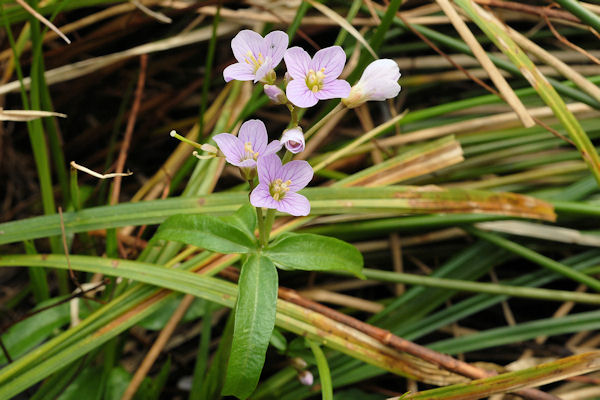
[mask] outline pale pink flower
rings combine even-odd
[[[401,88],[398,82],[400,75],[398,64],[394,60],[388,59],[381,59],[373,62],[367,66],[358,82],[352,87],[349,96],[346,98],[342,99],[343,104],[350,108],[356,107],[367,101],[382,101],[397,96]]]
[[[232,39],[231,46],[235,57],[238,62],[227,67],[223,73],[225,81],[228,82],[233,79],[243,81],[253,80],[255,83],[266,78],[271,84],[274,80],[274,68],[280,63],[287,48],[289,39],[287,34],[282,31],[274,31],[266,35],[264,38],[259,34],[251,30],[242,30]]]
[[[283,165],[277,154],[270,154],[259,158],[257,164],[259,183],[250,196],[250,203],[256,207],[263,207],[273,209],[296,216],[304,216],[309,214],[310,210],[310,204],[307,198],[295,192],[306,186],[311,180],[313,176],[313,171],[311,166],[305,160],[299,160],[291,161]]]
[[[321,100],[336,98],[346,98],[350,92],[350,86],[348,82],[338,79],[344,67],[346,56],[342,48],[338,46],[333,46],[318,51],[312,59],[306,51],[299,47],[292,47],[285,52],[284,58],[288,72],[293,79],[287,85],[286,92],[288,99],[295,105],[299,107],[311,107]]]
[[[240,167],[245,179],[253,179],[256,175],[256,169],[257,161],[260,157],[275,153],[281,149],[282,145],[280,141],[275,140],[268,144],[268,137],[265,125],[262,121],[255,119],[244,122],[240,128],[239,135],[235,136],[229,133],[222,133],[217,135],[213,138],[221,151],[225,156],[228,163]]]

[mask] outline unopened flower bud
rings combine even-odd
[[[299,372],[298,377],[300,383],[306,386],[312,386],[314,381],[314,379],[313,375],[310,371],[306,370]]]
[[[307,362],[303,359],[299,357],[295,357],[291,359],[291,366],[295,368],[298,371],[300,371],[307,368],[308,366]]]
[[[399,68],[396,62],[390,59],[381,59],[373,62],[367,66],[360,79],[351,89],[349,96],[343,99],[342,102],[347,108],[354,108],[370,100],[381,101],[391,98],[396,97],[401,89],[398,80],[400,76]]]
[[[265,86],[264,84],[264,92],[274,104],[286,104],[287,102],[287,98],[283,90],[278,87],[279,86],[266,84]]]
[[[274,70],[272,68],[260,81],[266,84],[272,85],[275,83],[276,79],[276,74]]]
[[[296,154],[303,151],[305,147],[305,141],[303,133],[300,127],[294,127],[294,128],[286,130],[283,134],[280,141],[286,148],[289,152]]]

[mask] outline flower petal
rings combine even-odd
[[[401,74],[400,75],[398,64],[394,60],[388,59],[380,59],[372,62],[366,67],[359,81],[360,82],[367,80],[376,80],[380,79],[387,80],[392,80],[397,82]]]
[[[286,51],[284,55],[284,59],[288,73],[295,79],[305,80],[309,68],[309,64],[311,61],[309,54],[300,47],[296,46],[291,48]]]
[[[288,46],[289,40],[288,36],[285,32],[281,31],[273,31],[266,35],[263,41],[263,55],[266,59],[268,56],[271,60],[271,69],[274,69],[281,61]]]
[[[247,159],[235,164],[235,165],[241,168],[246,168],[255,169],[257,164],[257,162],[253,159]]]
[[[303,133],[300,128],[296,127],[285,131],[284,132],[281,138],[281,142],[285,145],[286,149],[295,154],[303,151],[305,147],[305,141]]]
[[[225,68],[223,72],[224,79],[227,83],[232,80],[247,81],[255,79],[255,75],[252,66],[248,64],[244,63],[235,63]]]
[[[351,88],[350,84],[344,80],[335,80],[324,84],[323,88],[319,91],[315,93],[316,97],[320,100],[336,98],[345,98],[349,96]]]
[[[278,140],[273,140],[272,142],[267,145],[266,149],[263,153],[262,155],[264,156],[276,153],[283,147],[283,143]]]
[[[250,197],[250,203],[255,207],[262,207],[274,209],[277,209],[279,202],[274,199],[270,194],[268,185],[263,183],[259,183],[255,189],[251,192]]]
[[[256,119],[252,119],[245,122],[241,125],[238,137],[243,145],[248,142],[251,143],[253,151],[262,154],[267,147],[268,137],[267,131],[264,123],[260,120]]]
[[[320,50],[315,54],[309,65],[309,69],[316,71],[323,69],[325,75],[324,82],[329,82],[339,77],[344,67],[346,59],[346,56],[343,50],[340,46],[332,46]]]
[[[257,167],[259,182],[268,186],[275,180],[281,177],[281,172],[282,164],[280,159],[278,155],[274,154],[270,154],[258,158]]]
[[[263,42],[263,39],[261,35],[251,30],[242,30],[232,39],[231,46],[235,58],[241,63],[245,63],[245,60],[249,52],[255,57],[258,57],[258,54],[262,51],[261,46]]]
[[[381,59],[373,62],[367,66],[357,84],[362,90],[367,101],[369,100],[382,101],[389,98],[393,98],[397,96],[400,90],[400,86],[398,82],[400,75],[398,64],[394,60],[388,59]]]
[[[295,105],[299,107],[305,108],[314,106],[318,101],[318,99],[312,91],[307,88],[305,80],[294,79],[288,83],[286,90],[286,95],[289,101]]]
[[[241,161],[243,157],[244,153],[244,146],[238,137],[228,133],[222,133],[213,137],[214,140],[223,154],[224,154],[228,162],[234,165],[238,165]]]
[[[265,61],[256,71],[254,79],[254,83],[255,83],[263,79],[268,73],[270,71],[273,69],[271,59],[267,58]]]
[[[281,212],[285,212],[295,216],[307,216],[310,212],[310,203],[306,197],[297,193],[292,192],[288,192],[278,203],[277,210]]]
[[[276,177],[282,179],[282,181],[291,180],[290,188],[290,192],[295,192],[305,187],[313,178],[313,170],[309,163],[303,160],[295,160],[287,163],[281,167],[281,173]]]

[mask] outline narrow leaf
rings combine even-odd
[[[361,253],[352,245],[334,238],[312,234],[303,234],[286,233],[263,253],[277,265],[283,268],[306,270],[337,271],[347,271],[357,276],[362,277],[363,259]]]
[[[223,390],[223,395],[234,395],[242,400],[249,397],[256,387],[264,364],[266,352],[275,322],[278,282],[277,270],[273,264],[268,258],[258,255],[251,255],[242,267],[239,283],[239,292],[235,310],[235,322],[231,352],[227,372],[225,386]]]
[[[539,386],[544,384],[561,380],[569,377],[583,374],[600,368],[600,352],[595,351],[568,357],[519,371],[507,373],[466,383],[406,395],[401,398],[413,400],[422,399],[447,399],[460,400],[485,398],[496,393],[503,393],[529,387]],[[401,399],[395,396],[394,400]]]
[[[235,226],[225,222],[215,217],[206,215],[175,215],[167,219],[159,228],[153,239],[154,240],[161,239],[181,242],[221,253],[247,253],[256,248],[256,243],[251,239],[245,231]]]

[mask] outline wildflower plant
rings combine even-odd
[[[278,287],[277,267],[284,270],[345,271],[362,278],[363,258],[354,246],[334,238],[311,234],[283,233],[271,240],[273,223],[277,212],[298,217],[310,215],[310,201],[301,192],[313,179],[313,168],[305,160],[291,160],[305,149],[305,134],[298,121],[298,108],[313,107],[319,100],[341,99],[345,107],[352,108],[370,100],[382,100],[396,96],[400,89],[397,81],[400,76],[396,62],[389,60],[378,60],[371,64],[354,87],[340,77],[345,65],[346,55],[341,47],[333,46],[320,50],[312,57],[300,47],[288,48],[288,36],[280,31],[271,32],[264,37],[253,31],[243,30],[234,37],[231,46],[237,62],[224,70],[223,76],[227,82],[234,79],[264,84],[264,92],[273,103],[285,105],[290,112],[290,124],[279,140],[268,141],[267,125],[258,119],[244,121],[237,136],[231,133],[220,133],[213,137],[218,150],[208,145],[192,144],[206,152],[198,158],[224,157],[229,164],[239,168],[240,175],[249,185],[249,202],[231,215],[219,218],[207,215],[179,215],[168,218],[159,228],[154,238],[179,241],[221,253],[235,253],[243,255],[238,287],[233,335],[223,395],[233,395],[241,399],[251,396],[258,382],[275,322]],[[283,58],[288,71],[278,85],[275,69]],[[172,135],[190,143],[187,139],[173,133]],[[278,153],[285,148],[282,159]]]

